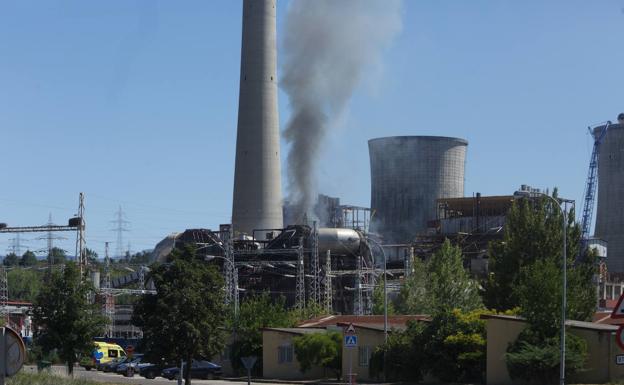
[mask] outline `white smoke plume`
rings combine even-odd
[[[287,11],[282,50],[282,76],[280,84],[289,97],[291,115],[283,134],[290,147],[288,162],[289,200],[295,211],[294,218],[301,220],[305,214],[311,215],[317,191],[317,166],[321,147],[326,136],[343,112],[366,71],[381,62],[381,55],[401,29],[401,0],[292,0]]]

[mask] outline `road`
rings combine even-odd
[[[76,367],[74,370],[74,374],[75,378],[83,378],[98,382],[118,384],[149,385],[177,385],[177,381],[169,380],[159,377],[152,380],[146,379],[140,376],[136,375],[130,378],[111,373],[106,373],[95,371],[96,370],[86,371],[80,367]],[[247,382],[219,380],[205,380],[193,379],[192,383],[199,385],[246,385]],[[36,371],[36,367],[29,366],[25,366],[23,370],[26,372],[32,372]],[[64,368],[56,366],[52,368],[54,372],[64,372]],[[284,385],[282,384],[273,384],[261,383],[264,385]]]

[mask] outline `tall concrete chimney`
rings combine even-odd
[[[277,83],[276,64],[277,60],[276,43],[276,0],[243,0],[243,20],[239,104],[232,219],[233,230],[238,233],[250,233],[255,229],[281,228],[283,224],[280,162],[279,121],[277,105]],[[256,234],[261,238],[263,234]]]

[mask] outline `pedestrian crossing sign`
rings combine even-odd
[[[357,345],[357,336],[355,335],[345,335],[344,338],[344,346],[348,348],[351,347],[356,347]]]

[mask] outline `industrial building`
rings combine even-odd
[[[594,138],[604,135],[601,141],[598,156],[598,189],[597,212],[594,236],[607,242],[609,252],[609,256],[606,261],[608,271],[614,273],[624,273],[624,141],[624,119],[620,119],[617,124],[607,124],[594,128]]]
[[[407,243],[413,240],[414,235],[426,231],[427,221],[435,217],[435,201],[439,198],[464,197],[464,182],[467,141],[463,139],[435,136],[397,136],[369,140],[369,145],[371,180],[371,209],[373,213],[371,220],[371,231],[379,234],[386,243]]]

